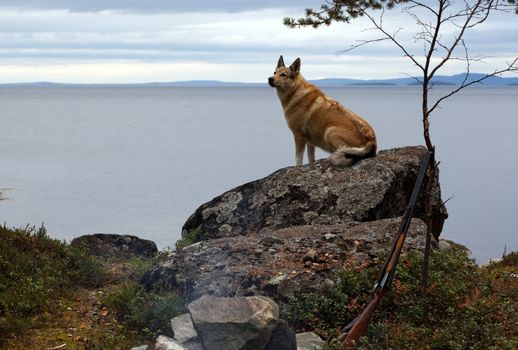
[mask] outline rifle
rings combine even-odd
[[[413,213],[431,157],[431,152],[427,151],[421,161],[417,178],[413,189],[412,194],[401,222],[398,233],[394,240],[390,253],[371,292],[371,296],[367,305],[360,315],[359,315],[344,328],[344,330],[349,330],[347,336],[343,335],[340,337],[340,341],[345,337],[341,345],[340,350],[345,350],[353,348],[355,344],[365,332],[370,322],[371,317],[377,305],[381,300],[385,292],[388,288],[394,276],[398,260],[409,228]]]

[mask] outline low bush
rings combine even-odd
[[[180,298],[174,293],[166,293],[158,294],[146,292],[141,285],[134,283],[129,283],[115,289],[104,298],[104,302],[109,308],[114,310],[121,322],[122,322],[138,332],[145,333],[151,340],[162,334],[172,336],[172,332],[170,323],[170,319],[185,312],[185,307]]]
[[[445,251],[435,250],[432,255],[430,271],[430,287],[423,291],[420,284],[422,255],[414,252],[401,257],[391,291],[387,293],[375,312],[368,330],[359,347],[365,349],[518,349],[518,301],[515,292],[518,288],[518,279],[513,275],[518,267],[515,252],[499,264],[493,264],[486,268],[478,267],[463,250]],[[337,342],[332,339],[339,335],[344,326],[358,315],[365,305],[372,285],[376,279],[379,265],[363,269],[346,269],[337,276],[335,288],[324,294],[305,294],[292,300],[284,314],[299,330],[314,330],[328,340],[328,349],[337,349]]]
[[[42,310],[50,301],[55,300],[77,286],[88,286],[97,284],[102,277],[102,269],[101,264],[84,251],[70,246],[61,241],[49,238],[44,227],[27,227],[23,229],[13,229],[2,225],[0,229],[0,344],[12,335],[17,334],[33,326],[31,317]]]

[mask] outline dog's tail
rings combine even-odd
[[[338,165],[342,165],[346,166],[350,165],[356,161],[360,159],[372,157],[376,155],[377,149],[377,145],[375,141],[369,141],[365,146],[361,147],[356,147],[342,146],[329,157],[333,164]]]
[[[372,141],[369,141],[365,146],[361,147],[350,147],[344,146],[342,147],[338,150],[336,151],[347,157],[354,158],[366,158],[375,156],[377,151],[377,146],[376,142]]]

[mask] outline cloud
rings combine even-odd
[[[289,7],[295,7],[300,9],[315,6],[315,1],[305,0],[286,0],[282,1],[274,0],[250,1],[236,0],[224,0],[212,1],[190,0],[186,1],[170,0],[65,0],[2,0],[2,7],[29,9],[55,9],[68,10],[71,12],[90,12],[113,11],[148,12],[154,13],[161,12],[183,13],[188,12],[238,12],[270,8]]]
[[[9,64],[0,65],[0,75],[5,82],[53,81],[67,83],[107,83],[130,83],[163,82],[193,80],[215,80],[257,82],[266,82],[274,69],[276,59],[269,58],[271,62],[265,63],[235,63],[190,61],[186,60],[181,62],[137,62],[130,60],[94,61],[77,59],[71,63],[65,60],[61,61],[42,59],[37,66],[27,64],[22,60],[13,61]],[[344,76],[368,79],[374,75],[380,78],[392,78],[393,74],[387,74],[387,68],[393,68],[401,66],[400,58],[387,57],[377,59],[369,57],[338,57],[322,60],[320,56],[306,56],[302,63],[302,69],[306,78],[311,79],[338,76]],[[386,63],[382,67],[379,63],[379,59]]]
[[[357,18],[350,24],[336,24],[316,30],[312,28],[289,29],[281,24],[284,16],[301,16],[303,7],[278,7],[304,4],[298,1],[262,1],[242,2],[230,1],[210,2],[212,10],[200,2],[154,1],[22,1],[2,0],[0,7],[0,66],[5,71],[15,72],[0,75],[3,82],[21,80],[66,80],[89,81],[102,78],[109,82],[207,79],[253,81],[261,81],[269,74],[279,54],[284,54],[288,61],[300,56],[303,60],[304,72],[310,77],[341,77],[364,78],[392,77],[415,73],[415,68],[392,43],[385,41],[362,47],[339,57],[336,53],[363,39],[378,37],[377,31],[366,31],[370,26],[365,18]],[[492,56],[487,63],[472,67],[484,71],[492,70],[494,62],[502,62],[502,58],[517,54],[511,49],[518,46],[518,39],[515,35],[517,24],[515,15],[495,15],[486,23],[469,32],[466,37],[472,55]],[[414,45],[412,20],[398,11],[392,11],[385,15],[384,23],[391,28],[406,28],[398,34],[401,40],[413,47],[410,51],[417,56],[422,55],[422,45]],[[465,69],[460,62],[453,62],[445,68],[456,73]],[[232,71],[231,66],[242,68],[238,73]],[[26,6],[23,11],[13,6]],[[161,6],[169,10],[159,12]]]
[[[312,53],[333,53],[343,47],[342,43],[347,34],[330,27],[319,30],[305,28],[297,30],[284,27],[281,22],[283,10],[267,10],[220,14],[216,16],[211,13],[187,14],[68,13],[62,10],[17,12],[0,11],[0,47],[3,57],[12,49],[11,56],[25,49],[33,49],[36,56],[48,49],[47,56],[55,53],[57,58],[68,49],[72,51],[89,49],[98,52],[104,50],[112,56],[116,50],[135,50],[135,59],[140,59],[139,55],[149,50],[149,56],[159,57],[155,54],[161,52],[166,60],[178,53],[192,52],[193,58],[200,52],[213,52],[216,59],[226,52],[227,61],[232,62],[244,59],[244,54],[249,54],[248,60],[257,60],[256,56],[274,55],[290,51],[300,55]]]

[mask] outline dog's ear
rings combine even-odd
[[[284,56],[280,55],[277,65],[277,69],[281,67],[285,67],[284,60],[283,61],[283,57]]]
[[[293,73],[299,73],[300,71],[301,62],[300,58],[298,58],[291,64],[290,69]]]

